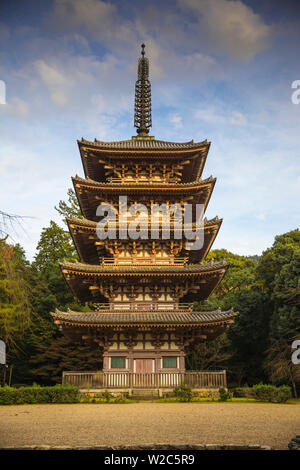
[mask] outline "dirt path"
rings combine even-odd
[[[251,444],[268,445],[276,449],[286,449],[291,438],[300,433],[300,404],[290,405],[240,403],[230,404],[213,403],[207,404],[198,404],[139,403],[126,405],[110,404],[36,405],[0,406],[0,447],[16,445],[67,445],[71,446],[88,445],[131,445],[144,443],[201,444]]]

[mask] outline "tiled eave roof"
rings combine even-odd
[[[236,314],[232,309],[224,312],[220,310],[209,312],[202,312],[176,313],[167,311],[158,313],[148,312],[139,313],[133,312],[120,313],[84,312],[76,312],[69,310],[65,313],[58,310],[51,314],[55,320],[60,323],[81,326],[109,326],[114,325],[129,326],[134,324],[135,326],[144,325],[155,325],[160,326],[164,325],[203,326],[214,324],[222,324],[231,322]]]
[[[158,183],[140,182],[138,183],[134,181],[123,183],[98,182],[93,180],[89,178],[82,178],[77,175],[71,178],[75,187],[78,185],[94,189],[98,189],[113,190],[113,191],[120,190],[135,190],[133,189],[146,191],[159,190],[168,192],[174,190],[179,190],[191,188],[196,189],[200,189],[204,186],[213,184],[214,186],[216,179],[211,176],[203,180],[185,183]]]
[[[94,242],[98,240],[96,230],[97,226],[97,222],[89,220],[85,218],[80,219],[76,218],[67,218],[68,227],[80,258],[82,262],[89,264],[97,264],[100,259],[100,250],[103,257],[112,255],[107,249],[105,242],[104,244],[96,247]],[[216,217],[210,220],[204,219],[204,224],[203,228],[205,234],[203,247],[199,250],[186,250],[184,246],[182,248],[183,252],[187,255],[191,263],[198,263],[202,261],[211,247],[216,237],[223,220]],[[172,237],[174,225],[170,225],[170,236]],[[193,224],[191,226],[194,231],[197,225]],[[147,244],[147,240],[141,242]],[[147,223],[146,227],[148,230],[149,226]],[[168,243],[169,239],[164,241]],[[163,230],[161,226],[159,230]],[[122,242],[126,243],[126,239]]]
[[[100,141],[95,139],[94,141],[89,141],[82,138],[78,143],[79,147],[86,146],[94,149],[113,150],[118,150],[122,151],[127,150],[137,150],[141,151],[146,150],[156,151],[185,150],[194,150],[201,149],[204,147],[208,147],[210,143],[206,140],[199,142],[195,142],[192,140],[188,142],[172,142],[153,139],[131,139],[119,141],[109,142]]]
[[[226,270],[230,264],[223,260],[223,261],[217,263],[209,262],[211,263],[180,266],[163,266],[156,265],[150,266],[132,266],[110,265],[104,266],[92,265],[78,262],[76,263],[64,262],[60,263],[61,269],[71,272],[84,274],[123,275],[121,274],[130,275],[141,275],[145,276],[159,274],[157,275],[180,274],[185,275],[198,274],[215,271]]]
[[[216,289],[227,271],[229,264],[224,261],[219,263],[211,263],[180,266],[148,265],[147,266],[135,265],[128,266],[122,265],[97,265],[93,264],[62,262],[60,266],[62,273],[74,294],[82,302],[91,301],[101,303],[107,301],[105,294],[101,291],[99,283],[115,282],[117,284],[124,279],[131,283],[142,284],[145,278],[154,283],[160,282],[161,280],[165,282],[167,277],[171,281],[180,280],[190,282],[187,287],[189,289],[182,299],[183,302],[199,301],[204,300]]]
[[[77,218],[74,217],[70,218],[66,218],[66,220],[69,226],[72,225],[78,226],[89,229],[94,230],[96,230],[97,224],[99,222],[89,220],[89,219],[82,217],[84,218]],[[205,217],[204,222],[204,228],[216,225],[220,225],[221,224],[223,219],[221,219],[217,216],[212,219],[208,220]],[[172,231],[172,224],[170,228]],[[195,225],[194,223],[193,226]]]

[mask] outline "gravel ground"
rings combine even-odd
[[[248,445],[253,444],[268,445],[275,449],[286,449],[291,438],[300,433],[300,404],[286,405],[249,403],[245,404],[241,403],[177,404],[140,402],[136,404],[85,404],[0,406],[0,447],[8,446],[35,445],[71,446],[88,445],[130,445],[150,443],[191,444],[227,444]]]

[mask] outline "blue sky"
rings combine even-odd
[[[144,40],[149,59],[153,109],[151,135],[163,140],[181,141],[209,139],[212,143],[203,177],[214,176],[218,179],[206,215],[210,218],[216,215],[225,219],[213,248],[225,248],[239,254],[259,254],[273,243],[274,236],[299,227],[300,175],[300,105],[291,103],[292,81],[300,79],[299,42],[300,34],[300,3],[295,1],[171,0],[163,1],[138,1],[62,0],[26,1],[2,0],[0,8],[0,79],[6,83],[6,104],[0,104],[0,210],[34,217],[23,222],[26,233],[19,229],[13,236],[25,249],[31,260],[42,228],[49,225],[49,219],[61,221],[54,208],[60,199],[65,199],[73,174],[83,175],[76,139],[81,138],[107,140],[127,139],[134,135],[133,118],[134,90],[140,45]]]

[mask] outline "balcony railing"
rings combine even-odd
[[[183,266],[187,263],[187,258],[178,258],[156,257],[135,257],[127,258],[123,257],[117,258],[102,258],[102,265],[116,265],[120,266],[133,265],[166,265]]]
[[[76,386],[82,389],[133,389],[146,388],[148,389],[173,388],[183,383],[193,389],[217,389],[222,387],[227,388],[226,371],[201,371],[173,372],[142,373],[120,372],[63,372],[62,383]]]
[[[119,178],[113,177],[109,177],[107,182],[114,184],[140,184],[144,183],[151,184],[174,183],[176,183],[180,182],[180,178],[176,177],[154,178],[148,177],[150,178],[144,177],[136,177],[138,178],[130,177]]]
[[[137,301],[133,303],[127,302],[122,302],[100,303],[95,305],[97,311],[164,311],[168,310],[173,311],[183,311],[185,312],[193,310],[193,303],[182,303],[160,302],[155,303],[153,302],[143,302]]]

